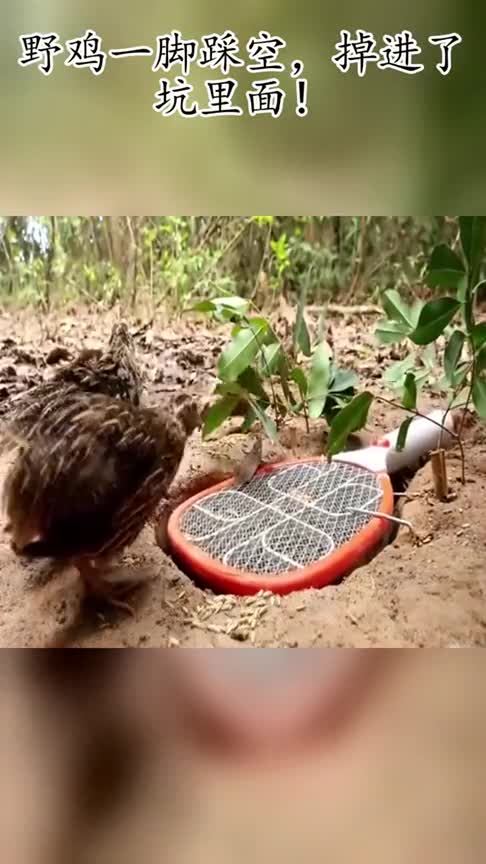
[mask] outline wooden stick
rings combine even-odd
[[[444,449],[441,448],[431,453],[431,463],[434,486],[436,497],[441,501],[448,501],[449,489],[447,477],[447,468]]]

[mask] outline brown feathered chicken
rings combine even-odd
[[[137,365],[133,341],[124,322],[118,322],[113,327],[106,351],[95,349],[85,349],[70,363],[62,367],[48,380],[29,389],[19,397],[14,397],[5,410],[8,419],[18,433],[28,434],[40,412],[45,411],[51,399],[56,398],[64,386],[75,384],[81,390],[93,393],[100,393],[128,401],[135,405],[140,404],[143,382],[142,375]]]
[[[134,344],[125,322],[119,322],[113,326],[110,338],[106,352],[86,348],[71,364],[62,367],[55,375],[52,381],[60,383],[72,383],[85,390],[102,393],[129,401],[135,405],[140,403],[142,388],[142,376],[136,361]]]
[[[68,385],[52,398],[25,439],[18,439],[18,451],[4,485],[4,505],[11,535],[12,548],[20,555],[50,558],[64,566],[70,563],[77,567],[90,593],[104,594],[118,606],[115,597],[109,597],[113,587],[104,580],[103,571],[108,569],[118,555],[134,541],[167,492],[183,454],[186,438],[199,422],[196,408],[188,401],[175,417],[166,411],[137,407],[130,403],[100,394],[84,392],[74,385]]]
[[[49,558],[60,565],[75,564],[90,593],[103,594],[116,605],[128,606],[117,601],[113,586],[105,581],[104,574],[117,556],[134,541],[155,510],[160,499],[165,496],[183,455],[186,438],[200,422],[196,405],[188,398],[180,399],[177,412],[139,407],[141,380],[124,338],[124,328],[113,333],[109,351],[105,354],[81,358],[61,370],[50,382],[35,388],[35,396],[17,409],[5,431],[4,440],[16,449],[14,461],[5,481],[3,500],[13,549],[21,556]]]

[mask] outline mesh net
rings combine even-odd
[[[207,495],[188,508],[182,515],[180,527],[185,539],[225,566],[257,574],[276,575],[307,567],[330,556],[334,551],[354,537],[370,522],[373,516],[358,510],[378,511],[384,494],[377,476],[369,470],[347,464],[323,463],[305,463],[276,469],[263,475],[257,475],[248,483]]]

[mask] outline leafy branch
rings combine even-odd
[[[443,335],[446,340],[443,361],[443,377],[439,382],[432,381],[440,392],[445,392],[448,397],[445,417],[455,408],[462,407],[462,417],[456,437],[461,450],[462,482],[465,482],[464,450],[462,437],[465,419],[471,402],[481,420],[486,418],[486,323],[476,323],[475,310],[477,296],[484,283],[480,279],[486,236],[486,217],[459,217],[458,242],[455,249],[443,243],[434,247],[426,273],[428,287],[445,289],[452,293],[424,303],[417,301],[409,307],[393,289],[384,294],[383,305],[387,318],[378,323],[376,335],[381,344],[401,343],[407,340],[416,346],[426,347],[419,369],[415,365],[415,358],[411,356],[391,367],[385,375],[385,380],[401,392],[401,407],[415,412],[418,392],[425,383],[431,383],[437,341]],[[459,318],[461,323],[456,326],[452,326]],[[442,442],[443,429],[439,441],[439,447]],[[401,443],[405,444],[406,432]]]
[[[192,311],[208,314],[219,320],[233,323],[231,338],[218,359],[218,383],[215,390],[216,400],[206,414],[203,430],[205,436],[211,434],[243,404],[246,408],[243,429],[248,431],[258,419],[268,435],[275,441],[280,425],[288,415],[302,415],[309,430],[309,420],[323,416],[330,422],[354,397],[359,378],[354,372],[337,367],[334,363],[331,349],[325,340],[319,339],[313,346],[305,318],[305,290],[302,290],[296,314],[291,351],[287,350],[268,321],[259,314],[251,315],[252,301],[238,296],[230,296],[201,301],[193,307]]]
[[[463,431],[466,414],[471,403],[481,418],[486,420],[486,323],[477,323],[475,315],[476,297],[484,284],[480,279],[486,235],[486,217],[460,217],[456,249],[443,243],[434,248],[426,272],[426,283],[431,289],[444,288],[451,293],[425,301],[405,302],[396,290],[387,290],[382,299],[385,317],[378,323],[375,336],[381,344],[409,343],[415,351],[387,369],[384,381],[399,394],[399,402],[365,391],[357,394],[358,378],[354,371],[336,367],[330,346],[321,337],[313,346],[305,318],[306,294],[311,271],[301,288],[292,335],[292,344],[288,350],[267,320],[261,316],[251,300],[232,295],[201,301],[193,309],[234,325],[231,336],[218,361],[218,382],[215,392],[217,398],[206,415],[203,433],[208,436],[238,409],[245,405],[243,429],[248,430],[258,420],[268,435],[275,441],[281,424],[288,415],[303,415],[308,429],[310,420],[325,418],[330,426],[327,448],[329,458],[343,449],[349,436],[366,425],[371,405],[375,399],[404,410],[408,415],[400,427],[396,448],[403,449],[413,416],[425,417],[417,408],[418,395],[425,384],[448,396],[446,415],[454,408],[463,410],[459,429],[451,433],[461,450],[462,478],[465,482]],[[434,379],[440,338],[445,338],[442,378]]]

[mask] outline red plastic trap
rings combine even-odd
[[[389,475],[416,464],[418,459],[438,446],[450,446],[453,441],[453,419],[450,413],[437,410],[424,417],[417,417],[409,426],[405,447],[398,450],[399,428],[383,436],[370,447],[338,455],[330,463],[321,458],[268,465],[260,468],[248,483],[238,485],[232,480],[225,481],[188,499],[173,512],[168,523],[168,536],[172,553],[186,571],[215,590],[238,594],[253,594],[263,590],[283,594],[310,587],[320,588],[337,581],[366,560],[385,538],[393,517],[394,495]]]
[[[264,589],[283,594],[309,587],[322,587],[338,580],[365,559],[380,542],[389,528],[389,522],[378,514],[391,515],[393,511],[393,491],[388,474],[357,465],[316,459],[275,464],[260,468],[248,483],[237,485],[230,479],[190,498],[177,508],[169,520],[168,533],[172,553],[185,570],[215,590],[238,594],[252,594]]]

